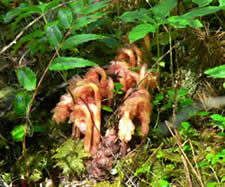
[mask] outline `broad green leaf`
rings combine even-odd
[[[15,127],[14,128],[11,132],[12,137],[14,141],[19,142],[23,141],[24,133],[24,127],[25,129],[24,125],[19,125]]]
[[[173,16],[168,18],[169,23],[173,25],[176,28],[184,28],[188,25],[192,27],[202,27],[202,25],[200,21],[198,20],[193,20],[197,17],[208,15],[216,12],[221,10],[222,8],[223,7],[213,6],[207,6],[209,7],[200,8],[192,10],[185,14],[181,16]]]
[[[35,6],[31,6],[24,3],[21,3],[19,7],[12,9],[12,10],[7,12],[7,13],[4,17],[4,22],[7,23],[11,21],[16,17],[22,14],[23,13],[27,13],[27,15],[29,15],[35,12],[37,13],[41,13],[39,8]]]
[[[97,64],[93,62],[82,58],[74,57],[59,57],[55,59],[51,65],[49,69],[52,70],[66,70],[71,69],[84,67],[91,66],[93,66]]]
[[[13,30],[17,28],[18,27],[16,27],[19,22],[24,18],[30,16],[30,15],[39,13],[41,12],[37,9],[35,8],[34,7],[32,11],[32,9],[33,8],[29,9],[30,10],[23,13],[21,13],[11,25],[11,27]]]
[[[81,0],[77,0],[79,1],[76,1],[72,3],[71,3],[67,6],[71,7],[71,8],[73,12],[73,14],[78,15],[76,14],[81,14],[82,8],[83,4],[82,6],[83,2]]]
[[[223,84],[223,88],[225,88],[225,81]]]
[[[221,122],[225,121],[225,117],[219,114],[214,114],[210,116],[210,118],[216,121],[221,121]]]
[[[130,43],[134,43],[133,42],[142,38],[150,32],[154,33],[155,32],[156,32],[157,27],[156,25],[148,24],[141,24],[135,27],[130,31],[129,36]]]
[[[206,187],[216,187],[221,184],[217,182],[209,182],[211,183],[207,183]]]
[[[61,8],[58,13],[58,17],[60,21],[60,25],[63,29],[67,29],[70,28],[71,24],[72,24],[73,18],[72,12],[70,8]]]
[[[120,17],[121,20],[125,22],[134,22],[139,21],[143,23],[149,22],[150,23],[155,23],[154,19],[150,17],[150,12],[149,10],[144,8],[139,8],[141,9],[138,9],[134,11],[127,11],[123,13]]]
[[[65,41],[62,46],[62,49],[70,49],[75,47],[80,44],[82,44],[86,42],[99,39],[103,39],[104,37],[105,36],[94,34],[80,34],[73,36],[65,40]]]
[[[106,12],[96,12],[96,13],[89,16],[85,16],[77,18],[74,24],[73,23],[72,31],[78,30],[85,26],[87,26],[87,25],[96,21],[100,18],[106,14]]]
[[[219,0],[220,6],[220,7],[224,7],[225,5],[225,0]]]
[[[104,105],[102,105],[102,110],[109,112],[113,112],[113,109],[111,107]]]
[[[98,19],[90,19],[86,17],[80,17],[82,18],[78,18],[73,25],[72,30],[73,31],[78,30],[87,25],[91,23],[96,21]]]
[[[115,48],[118,44],[118,40],[112,37],[106,37],[108,38],[104,38],[99,41],[103,43],[108,47],[111,48]]]
[[[152,10],[154,14],[154,15],[159,17],[164,18],[168,16],[169,16],[171,10],[172,10],[176,7],[177,3],[177,1],[175,0],[164,0],[152,8]]]
[[[225,65],[220,65],[222,66],[219,66],[206,70],[207,71],[203,72],[211,77],[218,78],[225,78]]]
[[[40,5],[38,5],[38,7],[41,11],[43,13],[50,9],[59,4],[60,0],[52,0],[51,2],[47,3],[43,3],[39,1]]]
[[[201,6],[205,6],[211,3],[213,0],[193,0],[191,1],[195,3],[199,5],[197,6],[203,7]]]
[[[205,16],[216,12],[221,10],[223,8],[216,6],[209,6],[205,7],[192,10],[180,17],[183,17],[185,19],[194,19],[196,17]]]
[[[49,23],[46,27],[48,40],[51,46],[57,48],[59,45],[62,39],[62,37],[63,37],[61,32],[57,24],[55,23]]]
[[[21,92],[17,94],[14,102],[14,112],[15,110],[16,114],[21,115],[25,115],[29,104],[31,100],[31,95],[30,95],[26,92]]]
[[[22,45],[26,42],[31,42],[35,40],[35,38],[37,38],[42,36],[46,33],[43,31],[37,30],[39,31],[36,31],[30,34],[24,36],[19,40],[14,47],[14,52],[16,52],[21,46]]]
[[[203,26],[199,20],[197,18],[196,20],[192,19],[188,19],[183,16],[171,16],[173,17],[169,17],[168,20],[170,24],[176,28],[186,28],[187,24],[188,25],[191,27],[201,27]]]
[[[96,11],[108,5],[111,1],[109,0],[102,0],[104,1],[95,2],[90,5],[86,8],[82,10],[82,14],[83,14],[87,15]]]
[[[29,42],[28,46],[29,46],[31,53],[32,54],[34,54],[38,52],[39,50],[41,54],[42,52],[42,54],[46,52],[46,48],[49,48],[49,45],[47,36],[43,36],[42,38],[34,40],[36,41],[34,42]]]
[[[22,86],[27,90],[34,90],[36,86],[36,76],[34,72],[28,67],[23,67],[16,70],[16,72],[17,78],[21,86]]]

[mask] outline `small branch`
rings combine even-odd
[[[200,178],[197,172],[186,155],[183,150],[182,147],[179,146],[179,143],[178,146],[180,150],[187,162],[191,168],[193,172],[199,181],[201,186],[201,187],[205,187],[204,183],[202,181],[201,176]],[[179,136],[176,138],[180,137],[180,136],[177,130],[175,130],[176,136]],[[171,126],[167,126],[170,130],[171,131],[172,131],[170,127]],[[169,123],[168,121],[166,124]]]
[[[164,144],[165,143],[161,143],[155,151],[154,149],[154,151],[146,161],[144,164],[145,164],[151,160],[158,152],[162,147]]]
[[[192,143],[190,139],[189,138],[189,143],[191,147],[193,158],[193,159],[195,163],[195,167],[196,165],[198,175],[201,180],[203,180],[201,178],[201,174],[197,165],[197,161],[196,161],[194,149]]]
[[[30,115],[32,106],[34,102],[36,96],[41,85],[41,84],[45,77],[48,71],[50,66],[55,58],[65,40],[69,35],[71,31],[72,27],[71,27],[64,37],[60,44],[55,53],[51,59],[42,76],[38,83],[31,100],[28,106],[28,108],[26,114],[26,122],[24,128],[23,146],[23,154],[25,162],[26,174],[28,180],[29,178],[29,174],[27,162],[26,151],[26,137],[28,125],[29,115]]]
[[[189,173],[188,165],[185,159],[184,155],[186,153],[182,152],[183,154],[181,154],[181,158],[183,163],[186,176],[187,181],[190,187],[194,186],[192,184],[192,182],[190,176],[190,171]],[[176,128],[175,131],[177,138],[177,143],[180,150],[180,151],[182,150],[183,152],[182,148],[182,144],[180,134],[179,136],[178,132]]]
[[[23,35],[25,31],[38,21],[47,14],[52,11],[56,9],[71,3],[76,1],[78,0],[70,0],[72,1],[64,2],[50,9],[44,13],[42,14],[31,22],[25,27],[20,32],[11,43],[4,47],[3,48],[0,52],[0,56],[2,54],[15,44],[16,44],[19,38]]]
[[[212,170],[215,177],[218,183],[220,183],[220,182],[217,176],[216,172],[212,166],[210,166],[211,171]]]

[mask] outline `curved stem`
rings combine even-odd
[[[72,27],[71,27],[65,35],[63,39],[60,44],[55,53],[52,57],[41,78],[38,83],[31,100],[28,106],[28,108],[26,114],[26,122],[24,128],[23,146],[23,154],[25,162],[26,172],[27,179],[29,179],[29,174],[27,162],[26,153],[26,137],[28,125],[28,122],[29,116],[31,112],[32,106],[34,102],[36,96],[41,85],[41,84],[45,77],[48,71],[50,66],[55,58],[58,52],[61,48],[61,47],[65,40],[70,34]]]

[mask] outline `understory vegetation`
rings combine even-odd
[[[113,186],[193,187],[219,187],[225,186],[225,31],[225,0],[63,0],[0,0],[0,186],[44,186],[48,187],[61,186]]]

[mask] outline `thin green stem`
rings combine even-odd
[[[48,22],[46,16],[44,14],[43,19],[46,25],[48,24]]]

